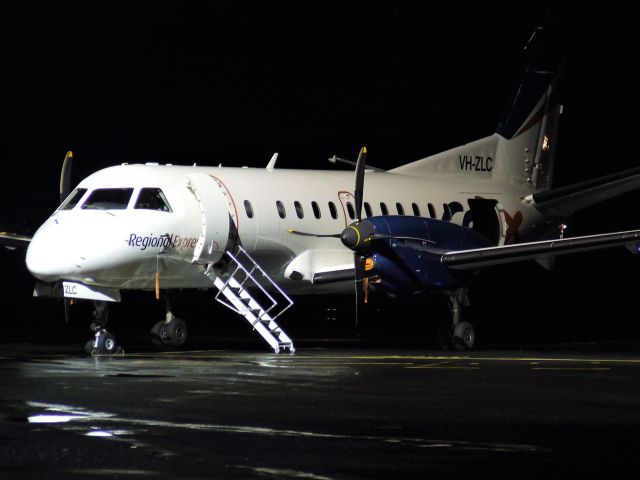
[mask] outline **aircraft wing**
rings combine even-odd
[[[574,253],[620,246],[625,246],[631,251],[636,254],[640,253],[640,230],[627,231],[542,241],[466,250],[446,252],[441,255],[441,263],[448,268],[456,270],[464,270],[515,262],[532,259],[543,261],[559,255]]]
[[[306,250],[291,261],[286,268],[284,273],[284,277],[296,280],[305,280],[315,284],[339,282],[346,280],[353,280],[355,275],[353,252],[343,248],[334,249],[329,247],[328,249],[314,249]]]
[[[543,214],[553,216],[566,217],[578,210],[605,200],[640,188],[640,167],[631,169],[574,184],[529,195],[522,201],[531,204]]]
[[[0,232],[0,245],[10,249],[25,248],[25,250],[31,241],[31,237],[22,235],[5,232]]]

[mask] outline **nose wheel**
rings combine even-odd
[[[85,350],[88,354],[111,355],[118,353],[119,350],[115,336],[105,329],[101,328],[95,332],[95,336],[86,343]]]
[[[85,343],[85,352],[92,355],[112,355],[117,353],[121,350],[118,346],[115,336],[111,333],[107,331],[105,327],[108,321],[108,307],[106,302],[96,301],[94,303],[93,319],[90,328],[94,332],[94,336]]]

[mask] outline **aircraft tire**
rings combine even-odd
[[[114,335],[105,331],[99,335],[96,349],[98,353],[103,354],[112,354],[116,353],[117,349],[117,343]]]
[[[160,337],[164,344],[178,347],[184,345],[187,339],[188,332],[186,324],[182,319],[175,318],[167,324],[162,325],[160,329]]]
[[[473,326],[470,322],[462,321],[457,324],[454,328],[453,337],[454,343],[454,347],[458,350],[471,350],[474,348],[476,335],[475,334],[475,330]]]

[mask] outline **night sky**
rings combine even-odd
[[[617,10],[568,7],[558,10],[545,9],[543,1],[522,5],[433,7],[432,3],[384,2],[349,5],[345,2],[306,2],[284,5],[246,3],[229,6],[200,2],[57,2],[46,4],[13,1],[1,4],[5,30],[4,78],[5,153],[0,226],[29,233],[57,207],[59,171],[66,150],[77,153],[73,182],[103,167],[124,162],[144,162],[263,167],[277,150],[279,168],[334,168],[325,159],[333,154],[353,159],[362,145],[369,147],[368,163],[387,169],[492,134],[519,82],[527,60],[523,48],[537,24],[552,26],[558,43],[552,54],[566,57],[560,137],[555,183],[559,186],[636,166],[640,102],[637,71],[640,48],[637,7],[621,7]],[[570,225],[572,234],[638,228],[638,194],[632,193],[579,214]],[[627,255],[602,253],[562,265],[556,278],[571,278],[571,266],[595,261],[608,277],[618,276],[618,263],[637,270],[640,260]],[[606,301],[615,302],[619,284],[606,281],[599,288]],[[19,272],[20,288],[30,291],[30,277]],[[16,269],[21,263],[1,256]],[[603,276],[594,272],[594,284]]]

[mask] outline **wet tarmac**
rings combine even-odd
[[[86,357],[77,344],[0,343],[0,373],[2,377],[2,397],[0,401],[0,470],[2,478],[290,478],[323,479],[417,478],[457,478],[470,474],[497,477],[532,478],[542,475],[613,474],[640,467],[638,436],[640,429],[640,349],[615,345],[567,345],[525,350],[486,350],[470,353],[401,348],[379,349],[364,345],[344,347],[336,341],[300,343],[296,355],[277,355],[240,347],[163,352],[136,346],[115,357]]]

